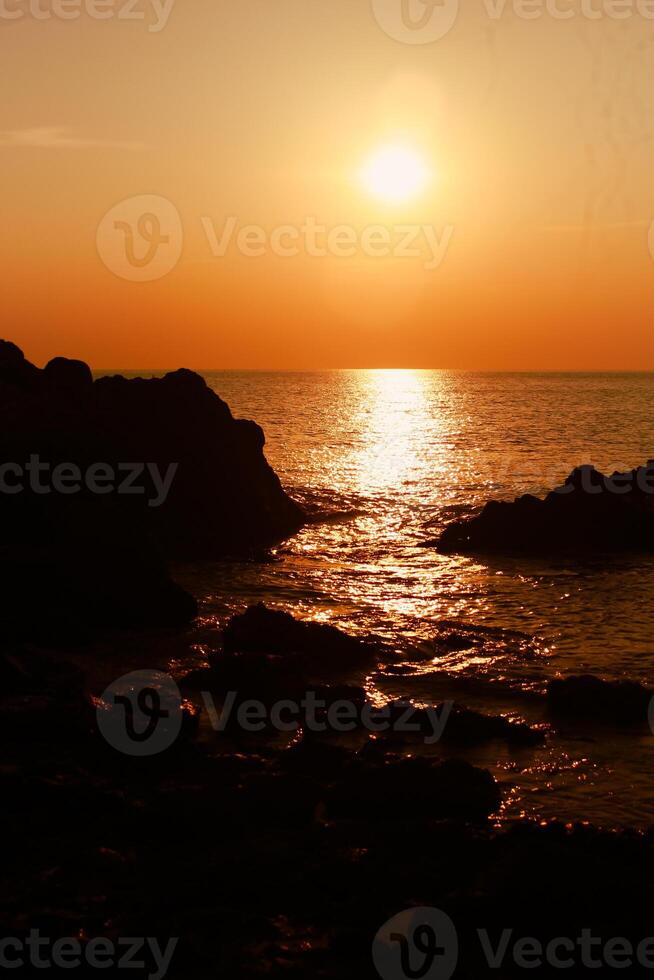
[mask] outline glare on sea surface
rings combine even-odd
[[[417,370],[369,370],[363,374],[362,383],[365,387],[365,396],[359,422],[365,443],[357,459],[358,481],[362,489],[373,487],[379,490],[399,486],[404,479],[417,478],[424,464],[424,423],[427,416],[427,401],[429,397],[429,378],[427,373]],[[438,421],[432,420],[432,434],[438,430]]]

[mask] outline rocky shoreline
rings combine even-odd
[[[401,746],[388,734],[358,729],[358,744],[331,729],[315,734],[304,721],[282,738],[269,728],[253,734],[233,725],[202,739],[193,694],[201,689],[219,696],[230,690],[271,702],[312,689],[326,704],[366,701],[366,690],[339,681],[346,649],[370,665],[370,646],[327,626],[298,622],[264,607],[254,607],[226,624],[223,650],[207,668],[178,679],[182,692],[180,733],[169,747],[145,758],[126,754],[108,742],[97,712],[123,710],[88,688],[82,671],[57,655],[16,648],[1,657],[0,727],[3,732],[0,778],[3,790],[4,854],[0,912],[7,935],[22,936],[31,928],[53,937],[157,936],[163,948],[170,937],[178,938],[168,977],[265,976],[345,978],[376,976],[371,959],[371,941],[385,921],[407,908],[433,906],[449,915],[459,934],[459,973],[463,977],[495,976],[472,939],[478,926],[488,930],[495,944],[505,929],[546,942],[590,928],[605,941],[620,935],[636,943],[648,934],[654,853],[652,833],[606,832],[581,824],[522,822],[497,825],[502,790],[488,772],[457,759],[458,748],[472,740],[506,740],[515,747],[541,740],[546,734],[456,707],[441,760],[414,753],[425,732],[421,727]],[[639,703],[637,692],[608,686],[605,698]],[[572,711],[569,693],[553,688],[554,708]],[[523,975],[514,962],[506,962],[501,976]]]
[[[587,735],[598,725],[640,736],[648,732],[653,692],[638,684],[581,676],[552,679],[541,698],[546,722],[540,725],[474,710],[466,703],[382,700],[369,679],[386,654],[372,637],[360,640],[326,624],[307,622],[259,603],[228,619],[206,665],[190,671],[163,656],[156,670],[125,660],[128,677],[104,690],[88,658],[93,638],[117,649],[156,644],[157,628],[179,637],[197,612],[197,600],[171,579],[168,561],[254,554],[300,529],[306,519],[264,459],[264,434],[254,422],[238,421],[198,375],[182,370],[158,379],[93,378],[86,364],[58,358],[39,371],[12,344],[0,343],[0,404],[4,411],[0,497],[3,637],[0,649],[0,783],[3,793],[1,914],[4,936],[25,938],[34,929],[54,940],[75,936],[86,950],[100,938],[157,937],[162,948],[176,940],[166,976],[201,980],[212,977],[364,978],[378,976],[370,950],[383,925],[406,910],[434,907],[447,916],[458,936],[457,978],[524,976],[525,936],[545,949],[562,936],[575,947],[571,975],[612,975],[616,936],[638,949],[650,934],[654,834],[553,821],[500,821],[505,789],[488,770],[462,758],[469,746],[500,746],[509,759],[544,745],[556,727],[574,722]],[[501,550],[540,553],[562,546],[613,548],[654,545],[654,511],[642,483],[654,473],[648,467],[608,479],[593,471],[574,471],[562,493],[487,506],[479,517],[450,526],[439,540],[442,551]],[[468,650],[471,639],[450,622],[440,631],[439,650]],[[479,930],[490,936],[496,953],[509,931],[500,968],[489,964]],[[559,976],[561,966],[546,956],[536,975]],[[109,478],[132,466],[124,493]],[[137,975],[156,976],[150,962]]]

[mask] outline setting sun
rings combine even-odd
[[[428,183],[430,175],[425,163],[419,153],[405,146],[392,145],[380,148],[371,155],[364,165],[361,172],[361,181],[368,193],[382,200],[393,203],[400,203],[414,198],[422,192]]]

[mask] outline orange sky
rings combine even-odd
[[[77,18],[63,21],[47,0],[0,0],[3,91],[0,136],[4,333],[39,364],[57,354],[84,358],[97,368],[224,368],[437,367],[480,369],[654,369],[654,262],[647,242],[654,211],[650,113],[654,92],[654,22],[634,10],[629,18],[610,17],[608,0],[559,0],[574,17],[524,19],[508,0],[500,17],[490,14],[498,0],[464,7],[445,36],[424,45],[389,35],[374,13],[401,0],[254,0],[234,5],[213,0],[176,0],[164,19],[164,0],[139,0],[133,10],[141,19],[124,19],[126,0],[103,0],[106,19],[93,17],[92,0],[65,0]],[[403,204],[375,198],[358,177],[365,159],[388,144],[408,148],[430,171],[428,186]],[[211,250],[230,217],[235,231],[222,256]],[[327,230],[314,248],[303,230],[311,220]],[[413,230],[414,255],[395,254],[407,227]],[[374,239],[385,228],[390,255]],[[130,227],[136,265],[126,258]],[[262,229],[244,241],[245,226]]]

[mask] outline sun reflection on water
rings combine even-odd
[[[510,499],[523,492],[541,493],[562,480],[575,463],[590,459],[611,472],[620,457],[635,465],[654,442],[650,379],[637,377],[505,376],[417,370],[371,370],[252,375],[219,374],[211,382],[238,416],[255,418],[266,430],[266,456],[287,488],[313,518],[299,534],[277,547],[273,561],[197,569],[187,587],[206,598],[202,613],[208,624],[259,600],[315,622],[329,622],[354,635],[380,637],[385,655],[365,686],[372,701],[410,697],[423,705],[454,699],[477,711],[541,724],[546,680],[556,674],[589,670],[614,678],[632,677],[650,685],[654,668],[648,641],[653,631],[651,601],[654,564],[626,558],[607,569],[601,562],[570,563],[443,555],[430,545],[449,522],[471,515],[489,499]],[[502,815],[592,815],[596,819],[653,822],[654,796],[648,775],[654,766],[654,749],[643,741],[648,764],[632,760],[620,743],[595,745],[589,762],[588,745],[551,736],[546,746],[521,756],[495,744],[475,749],[470,760],[511,783]]]
[[[357,468],[357,485],[365,492],[399,486],[402,482],[418,476],[421,468],[421,452],[423,448],[422,429],[427,412],[430,382],[433,387],[433,374],[416,370],[381,369],[367,371],[361,375],[362,403],[358,420],[365,443],[358,453]],[[438,418],[431,417],[433,429],[438,430]]]

